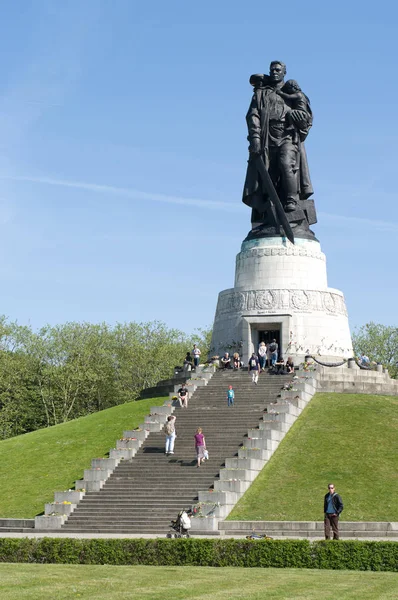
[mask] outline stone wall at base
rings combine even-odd
[[[220,535],[245,536],[255,534],[290,538],[305,537],[309,538],[314,537],[324,538],[324,525],[323,521],[316,522],[312,521],[225,521],[218,524]],[[340,538],[390,538],[394,540],[398,538],[398,522],[350,522],[341,520],[339,523]]]
[[[318,365],[315,377],[317,381],[317,392],[324,392],[347,393],[357,393],[381,395],[398,395],[398,380],[391,379],[388,372],[380,372],[372,370],[362,370],[356,365],[350,368],[346,365],[339,367],[326,367]]]

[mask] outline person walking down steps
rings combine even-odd
[[[260,367],[259,361],[258,358],[254,352],[253,352],[251,357],[249,360],[249,374],[251,374],[252,379],[253,383],[257,385]]]
[[[227,397],[228,407],[234,406],[234,400],[235,394],[232,385],[230,385],[228,390],[227,393]]]
[[[202,428],[199,427],[196,432],[195,437],[194,435],[196,453],[197,457],[197,467],[199,468],[204,461],[205,459],[206,443]]]
[[[264,371],[265,369],[266,364],[267,360],[267,348],[266,343],[262,341],[259,346],[258,351],[258,357],[260,365],[261,370]]]
[[[164,427],[164,432],[166,436],[165,449],[165,454],[170,455],[174,454],[174,446],[176,435],[175,425],[176,417],[172,415],[169,415],[166,423]]]

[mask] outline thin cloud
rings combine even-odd
[[[243,207],[239,204],[216,201],[197,199],[176,196],[156,193],[146,192],[130,188],[124,188],[115,186],[103,185],[77,181],[62,180],[45,177],[40,177],[4,176],[1,178],[33,183],[57,186],[82,190],[96,193],[116,195],[134,200],[146,200],[171,204],[190,206],[213,210],[221,210],[231,212],[240,212]]]
[[[180,205],[212,210],[219,210],[229,212],[241,212],[244,208],[243,204],[239,202],[233,202],[229,203],[225,202],[190,198],[149,192],[128,188],[77,181],[73,181],[43,177],[5,176],[0,176],[0,179],[7,179],[24,182],[64,187],[69,188],[83,190],[93,193],[108,194],[114,195],[135,200],[145,200],[170,204]],[[365,227],[370,227],[379,231],[398,232],[398,223],[376,220],[360,217],[354,217],[322,212],[318,212],[319,217],[328,221],[332,220],[348,225],[359,225]]]

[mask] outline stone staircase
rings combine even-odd
[[[95,491],[87,491],[59,531],[74,533],[165,534],[170,523],[182,508],[188,508],[200,500],[203,506],[206,502],[202,495],[218,496],[226,488],[237,487],[226,482],[229,468],[244,472],[241,467],[257,467],[253,473],[257,474],[279,442],[280,436],[261,443],[254,443],[250,431],[254,437],[261,427],[267,428],[268,414],[273,413],[276,421],[275,403],[284,383],[292,381],[292,376],[281,376],[262,374],[257,385],[253,384],[247,372],[217,372],[206,385],[198,386],[190,399],[188,409],[175,408],[177,437],[174,456],[164,456],[165,435],[155,426],[133,458],[119,463],[101,488]],[[205,435],[210,458],[201,468],[197,469],[193,437],[197,427],[202,427]],[[243,446],[241,452],[259,456],[260,460],[258,465],[249,464],[251,458],[242,463],[237,451]],[[227,385],[233,385],[235,392],[235,406],[228,408],[226,398]],[[290,407],[294,407],[294,402],[280,399],[278,403],[283,411],[291,413]],[[279,427],[283,434],[285,419],[281,419]],[[209,523],[209,519],[194,519],[198,523]],[[241,494],[232,491],[232,496],[236,500]],[[245,480],[242,484],[242,493],[248,486]],[[191,385],[199,384],[193,380]],[[290,393],[283,391],[282,396]]]
[[[188,410],[177,408],[174,398],[181,376],[165,383],[175,386],[163,406],[153,407],[138,431],[125,431],[116,448],[111,450],[108,459],[93,459],[91,469],[86,469],[82,480],[76,482],[76,490],[55,493],[54,502],[46,505],[45,516],[35,517],[35,531],[98,534],[106,533],[138,535],[148,533],[164,535],[170,522],[181,509],[196,505],[198,512],[192,520],[192,531],[201,534],[246,534],[252,526],[261,529],[265,526],[278,536],[317,536],[320,525],[316,523],[236,523],[232,528],[224,520],[272,455],[285,435],[316,391],[337,391],[350,392],[398,394],[397,382],[381,371],[360,371],[353,363],[340,368],[325,368],[317,365],[315,371],[296,371],[295,377],[262,374],[256,387],[246,372],[218,372],[213,376],[214,368],[199,370],[187,381],[190,397]],[[168,414],[177,414],[177,439],[174,457],[165,457],[163,426]],[[200,426],[204,429],[211,460],[197,470],[193,440],[194,431]],[[375,536],[374,526],[348,529],[345,533],[349,537],[356,530],[359,536]],[[234,408],[227,408],[226,393],[229,384],[233,385],[237,395]],[[376,530],[390,532],[394,537],[397,524],[381,523]],[[3,523],[4,531],[21,531],[21,524]],[[32,523],[26,523],[24,529],[32,530]],[[285,383],[292,389],[280,390]]]

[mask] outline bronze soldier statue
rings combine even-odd
[[[243,202],[252,208],[252,229],[247,239],[280,235],[286,235],[293,242],[294,236],[310,239],[316,239],[308,226],[317,222],[314,201],[308,198],[313,194],[304,143],[312,124],[312,113],[309,100],[294,80],[285,81],[286,65],[278,60],[270,63],[269,75],[251,75],[250,82],[254,88],[254,92],[247,116],[249,148],[250,153],[243,195]]]

